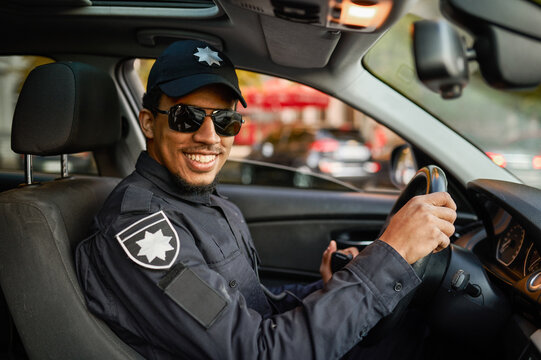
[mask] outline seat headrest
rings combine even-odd
[[[57,62],[36,67],[29,75],[24,84],[17,103],[13,119],[11,143],[13,151],[23,154],[44,155],[56,155],[74,153],[91,150],[113,144],[120,138],[121,122],[118,94],[111,78],[106,72],[86,64],[74,62]]]

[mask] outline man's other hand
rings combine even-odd
[[[456,219],[456,204],[447,192],[440,192],[430,194],[417,196],[411,199],[393,216],[387,228],[380,238],[380,239],[391,246],[410,264],[433,252],[439,251],[447,247],[450,241],[449,237],[453,235],[455,228],[453,224]]]
[[[350,247],[345,249],[337,250],[336,241],[332,240],[327,248],[324,252],[322,257],[322,261],[320,267],[320,273],[325,284],[329,281],[332,276],[331,263],[331,257],[334,252],[338,251],[345,254],[351,254],[354,258],[360,253],[356,247]]]

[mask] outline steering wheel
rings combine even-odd
[[[417,172],[407,185],[398,198],[387,218],[381,233],[383,233],[388,225],[393,215],[397,212],[412,198],[418,195],[422,195],[437,192],[447,192],[447,179],[443,170],[437,166],[433,165],[429,165],[418,170]],[[414,263],[412,266],[419,278],[423,279],[431,254],[430,254]]]
[[[422,301],[430,298],[435,293],[443,279],[450,257],[450,250],[449,247],[437,253],[433,253],[428,255],[414,263],[412,267],[423,283],[417,289],[406,296],[398,303],[392,313],[380,320],[375,327],[371,329],[367,336],[362,342],[362,344],[371,344],[377,342],[395,326],[404,314],[407,308],[414,297]],[[399,196],[387,218],[380,234],[381,235],[387,227],[393,215],[399,210],[413,197],[430,193],[447,191],[447,180],[445,174],[442,169],[434,165],[429,165],[418,170],[417,172]]]

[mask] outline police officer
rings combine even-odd
[[[147,143],[147,151],[140,155],[134,172],[116,187],[95,219],[95,235],[81,244],[75,253],[78,275],[90,311],[105,321],[119,337],[148,359],[333,359],[342,357],[384,316],[390,313],[398,302],[421,282],[409,265],[431,252],[446,247],[453,232],[456,206],[447,193],[437,193],[414,198],[395,215],[383,235],[354,258],[344,269],[330,276],[330,256],[336,249],[333,242],[324,253],[321,270],[325,283],[289,288],[289,293],[300,300],[296,304],[281,304],[281,298],[264,292],[258,281],[257,268],[258,258],[246,223],[238,208],[217,193],[215,187],[216,177],[228,157],[234,138],[241,128],[242,118],[236,111],[237,102],[247,106],[239,89],[234,67],[225,55],[205,43],[189,40],[174,43],[158,58],[150,73],[139,121]]]

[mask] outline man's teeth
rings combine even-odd
[[[216,155],[202,155],[190,154],[186,154],[187,156],[190,160],[199,162],[204,163],[208,163],[216,159]]]

